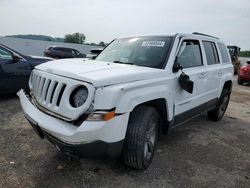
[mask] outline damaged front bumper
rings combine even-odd
[[[127,123],[128,119],[128,113],[115,117],[108,121],[101,121],[97,122],[91,121],[85,121],[79,126],[75,126],[65,121],[58,119],[47,114],[41,111],[32,104],[28,97],[23,90],[19,90],[18,95],[26,118],[32,126],[40,138],[46,138],[55,145],[58,149],[67,154],[80,157],[93,158],[112,158],[116,157],[120,155],[123,147],[123,141],[125,137]]]

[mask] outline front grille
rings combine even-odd
[[[93,100],[95,88],[90,84],[82,81],[76,80],[42,71],[36,70],[35,68],[32,72],[29,82],[30,89],[32,98],[37,107],[42,111],[46,113],[54,116],[59,117],[64,120],[71,121],[75,120],[83,114],[88,110]],[[77,108],[72,107],[70,103],[70,97],[73,91],[80,86],[85,86],[88,90],[89,95],[87,100],[81,107]]]
[[[57,108],[60,104],[62,96],[66,87],[66,84],[64,83],[60,83],[59,81],[55,80],[49,79],[40,75],[36,74],[32,73],[34,74],[31,74],[31,87],[33,94],[38,102],[41,104],[46,105],[57,106]]]

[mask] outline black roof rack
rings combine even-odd
[[[193,32],[192,34],[205,36],[210,37],[217,39],[218,39],[220,38],[209,35],[197,32]]]

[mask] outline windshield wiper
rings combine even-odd
[[[133,63],[125,62],[115,60],[115,61],[112,62],[114,63],[127,64],[133,65]]]

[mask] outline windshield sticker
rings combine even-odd
[[[143,41],[141,46],[144,47],[164,47],[165,43],[165,41]]]

